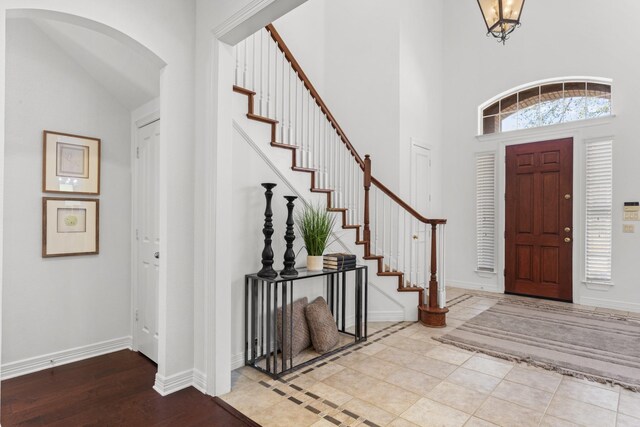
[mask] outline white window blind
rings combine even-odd
[[[612,158],[612,141],[589,142],[586,146],[586,252],[586,281],[607,282],[611,281],[612,235],[612,175],[613,171]]]
[[[476,158],[476,210],[477,232],[477,271],[495,272],[495,226],[496,222],[495,179],[495,153],[479,153]]]

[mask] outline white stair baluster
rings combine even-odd
[[[268,34],[265,34],[267,47],[266,56],[266,107],[265,111],[266,117],[271,118],[271,61],[271,45]]]
[[[247,72],[248,68],[247,59],[247,40],[249,39],[245,39],[242,43],[243,47],[243,60],[242,81],[242,87],[246,88],[247,82]]]
[[[255,32],[252,36],[251,45],[252,50],[251,73],[251,80],[252,78],[251,89],[252,91],[256,92],[256,65],[257,61],[256,60],[257,56],[256,47],[256,36]],[[255,105],[255,100],[254,103]]]
[[[260,90],[258,99],[259,103],[258,114],[262,116],[263,108],[263,92],[264,88],[263,81],[263,44],[264,36],[263,32],[259,32],[260,44],[260,48],[259,54],[260,60],[258,69],[259,71],[259,90]]]
[[[239,58],[239,44],[234,47],[235,61],[234,83],[234,85],[238,86],[239,84],[239,76],[240,70],[239,72],[240,67]]]
[[[378,191],[377,187],[373,187],[375,191],[374,192],[374,201],[375,223],[375,229],[374,227],[375,232],[374,234],[375,242],[374,246],[375,250],[375,255],[379,255],[378,248],[379,225],[378,218],[379,214],[378,207]]]
[[[408,252],[407,243],[407,212],[403,209],[402,232],[402,270],[404,274],[403,281],[403,287],[407,286],[407,279],[409,276],[407,268],[407,250]]]

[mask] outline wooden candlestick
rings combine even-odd
[[[264,238],[264,248],[262,252],[262,261],[263,268],[256,274],[260,277],[269,278],[275,278],[279,274],[272,268],[274,255],[271,245],[272,241],[271,236],[273,235],[274,231],[272,224],[272,218],[273,214],[271,206],[271,201],[273,194],[272,189],[277,185],[273,183],[262,183],[261,185],[265,188],[266,208],[264,214],[265,218],[263,230]]]
[[[288,202],[287,205],[288,214],[286,222],[286,232],[284,237],[286,242],[286,250],[284,254],[284,269],[280,272],[281,276],[295,277],[299,274],[295,268],[295,253],[293,249],[293,242],[295,239],[293,214],[294,204],[293,202],[298,198],[295,196],[284,196]]]

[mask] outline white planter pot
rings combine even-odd
[[[319,271],[323,270],[323,256],[307,256],[307,270],[312,271]]]

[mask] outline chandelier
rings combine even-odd
[[[491,35],[504,44],[516,27],[520,26],[520,18],[525,0],[477,0],[487,27],[487,35]]]

